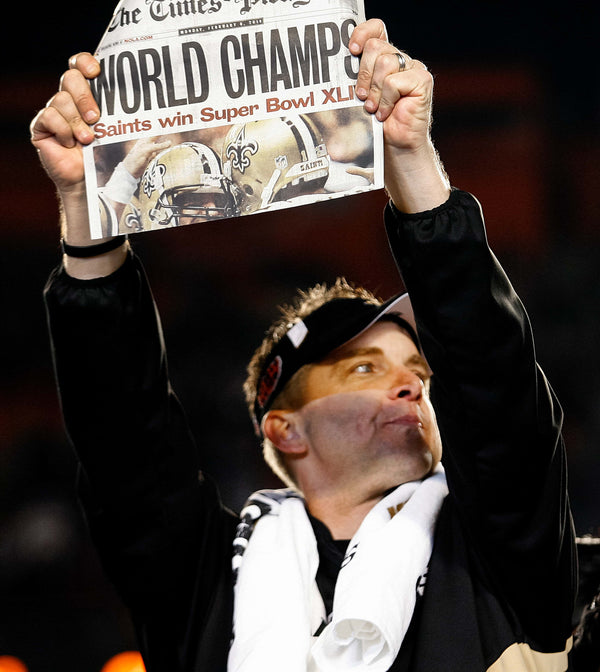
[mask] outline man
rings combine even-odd
[[[341,281],[332,288],[314,288],[269,334],[250,365],[246,396],[272,462],[293,489],[255,494],[238,519],[221,505],[216,488],[202,470],[186,421],[169,384],[160,329],[141,264],[120,238],[93,247],[87,228],[80,146],[94,137],[88,123],[99,115],[84,78],[98,75],[98,64],[89,54],[75,56],[58,93],[32,123],[32,140],[61,197],[66,255],[45,290],[65,424],[82,464],[82,498],[103,563],[131,610],[148,671],[350,670],[444,672],[567,670],[575,580],[573,535],[566,491],[560,408],[535,359],[532,335],[525,312],[487,244],[478,203],[469,194],[451,189],[430,138],[432,79],[424,65],[389,45],[382,22],[372,19],[354,29],[350,49],[362,58],[356,93],[384,124],[386,185],[391,201],[385,213],[388,236],[417,318],[403,298],[384,304]],[[137,343],[134,351],[121,347],[124,339]]]
[[[157,229],[169,226],[179,226],[239,215],[239,209],[234,195],[232,181],[223,174],[220,158],[215,150],[202,143],[189,141],[165,149],[148,164],[141,178],[137,196],[125,209],[123,217],[126,226],[121,226],[121,231],[127,231],[127,225],[137,232],[148,228]]]
[[[214,218],[221,219],[239,214],[231,180],[223,175],[220,158],[216,152],[206,145],[198,142],[181,142],[173,146],[170,139],[146,138],[134,142],[122,161],[115,168],[110,178],[99,192],[100,218],[103,236],[110,237],[120,234],[202,222]]]
[[[289,115],[232,125],[223,142],[222,159],[225,171],[232,179],[237,188],[241,214],[250,214],[293,199],[312,197],[321,192],[329,176],[330,162],[322,135],[309,115]]]

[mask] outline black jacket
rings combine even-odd
[[[429,212],[406,216],[387,206],[385,217],[391,248],[415,310],[423,349],[434,374],[432,395],[444,446],[443,459],[450,491],[439,517],[425,594],[416,611],[408,635],[392,670],[396,672],[467,672],[565,669],[576,581],[574,540],[566,487],[566,460],[561,435],[562,411],[536,360],[528,317],[487,243],[479,204],[471,195],[455,190],[447,203]],[[122,268],[109,277],[84,282],[68,277],[61,266],[52,273],[45,292],[58,383],[66,427],[82,466],[81,493],[92,534],[106,570],[131,611],[148,672],[216,672],[225,671],[232,619],[231,545],[238,517],[222,506],[215,484],[204,474],[182,410],[170,386],[159,321],[142,266],[132,254]]]

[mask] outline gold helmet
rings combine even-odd
[[[224,171],[233,181],[239,191],[237,198],[242,214],[247,214],[266,207],[273,202],[282,201],[304,194],[315,193],[324,186],[329,174],[329,159],[324,141],[315,124],[306,114],[265,119],[232,126],[223,144],[222,158]]]
[[[149,164],[141,178],[139,189],[139,229],[157,228],[156,226],[176,226],[186,223],[235,216],[240,213],[232,190],[231,180],[223,175],[218,154],[208,146],[194,142],[184,142],[161,152]]]

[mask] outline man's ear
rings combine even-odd
[[[306,451],[306,446],[298,426],[297,417],[293,412],[280,410],[270,410],[265,416],[263,420],[263,433],[282,453],[299,454]]]

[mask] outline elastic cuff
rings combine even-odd
[[[451,187],[450,195],[446,201],[440,205],[430,210],[417,213],[405,213],[397,208],[391,199],[389,201],[390,210],[397,219],[423,219],[423,218],[437,213],[449,207],[453,206],[458,197],[458,194],[465,193],[455,187]]]
[[[87,258],[99,255],[115,249],[121,246],[127,239],[127,235],[120,235],[107,241],[87,246],[73,246],[66,243],[64,239],[61,239],[61,245],[63,253],[71,257],[83,258]]]

